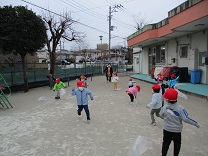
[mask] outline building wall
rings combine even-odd
[[[176,40],[169,40],[166,44],[166,66],[176,66],[176,62],[174,63],[172,59],[175,58],[177,58],[177,45]]]
[[[146,47],[142,49],[142,69],[141,70],[143,74],[149,74],[148,69],[149,71],[148,67],[149,69],[149,60],[148,56],[149,58],[148,53],[148,47]]]
[[[205,32],[199,32],[191,35],[191,48],[195,48],[199,50],[198,51],[199,53],[203,52],[207,52],[208,50],[207,44],[208,42],[207,32],[203,31]],[[198,66],[198,68],[202,70],[201,81],[201,83],[205,83],[203,84],[207,83],[208,85],[207,78],[207,74],[208,70],[206,66],[206,65],[202,66]]]

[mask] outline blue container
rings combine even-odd
[[[199,84],[201,80],[201,69],[195,69],[197,70],[193,70],[191,71],[191,75],[190,82],[194,84]]]

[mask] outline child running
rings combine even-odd
[[[169,88],[174,88],[175,84],[176,85],[179,78],[179,75],[177,78],[175,74],[171,74],[171,78],[169,82]]]
[[[85,85],[85,88],[87,88],[88,84],[87,83],[87,79],[85,75],[81,75],[80,77],[80,81],[83,81]]]
[[[133,87],[133,83],[134,83],[132,80],[132,78],[130,78],[128,84],[128,85],[129,88]]]
[[[161,89],[160,88],[160,93],[163,95],[165,92],[165,88],[166,90],[169,86],[168,83],[164,84],[163,82],[163,78],[161,77],[159,78],[158,79],[158,85],[160,85]],[[164,104],[164,99],[162,96],[162,107]]]
[[[75,89],[76,88],[72,87],[72,91],[71,92],[72,96],[76,95],[78,108],[77,112],[79,116],[80,116],[83,109],[84,108],[86,114],[87,120],[90,120],[90,112],[88,106],[88,95],[90,96],[91,100],[94,100],[93,96],[90,90],[86,88],[85,87],[84,89],[85,85],[83,81],[78,81],[77,83],[77,87],[79,88]]]
[[[162,108],[160,112],[160,117],[164,119],[163,139],[162,148],[162,156],[166,156],[171,142],[173,139],[174,145],[174,156],[178,156],[180,151],[181,145],[181,134],[183,126],[183,125],[182,121],[195,126],[198,128],[201,126],[195,120],[191,119],[188,115],[188,113],[185,108],[177,103],[178,92],[175,89],[171,88],[169,89],[167,89],[163,96],[166,100],[167,104],[165,104]]]
[[[119,78],[116,71],[115,73],[114,71],[114,74],[112,80],[112,81],[114,85],[114,89],[115,91],[118,90],[118,82]]]
[[[137,96],[137,93],[140,92],[140,86],[136,85],[137,86],[134,86],[130,88],[126,89],[126,92],[129,96],[131,101],[130,104],[134,104],[134,98],[138,97]]]
[[[60,99],[60,93],[62,88],[67,86],[61,81],[60,82],[60,78],[56,78],[55,82],[56,82],[54,86],[53,91],[57,91],[57,97],[56,95],[55,99]]]
[[[160,92],[160,86],[157,84],[156,84],[152,86],[152,93],[153,93],[152,97],[152,101],[145,107],[150,108],[151,108],[150,116],[152,121],[151,124],[151,125],[155,126],[156,124],[154,116],[155,113],[157,117],[161,117],[159,115],[162,105],[162,94]]]

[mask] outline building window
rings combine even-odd
[[[161,64],[162,62],[162,64],[165,63],[165,46],[163,45],[158,45],[160,46],[156,46],[156,63],[157,63]]]
[[[179,55],[180,53],[180,58],[187,58],[188,56],[188,46],[183,46],[181,47],[180,48],[180,52]]]

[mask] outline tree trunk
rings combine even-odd
[[[51,66],[50,70],[50,74],[54,75],[54,71],[55,61],[55,52],[53,50],[50,54],[50,68]]]
[[[23,72],[24,84],[24,92],[28,92],[29,90],[28,82],[26,74],[25,65],[25,55],[21,55],[22,68]]]

